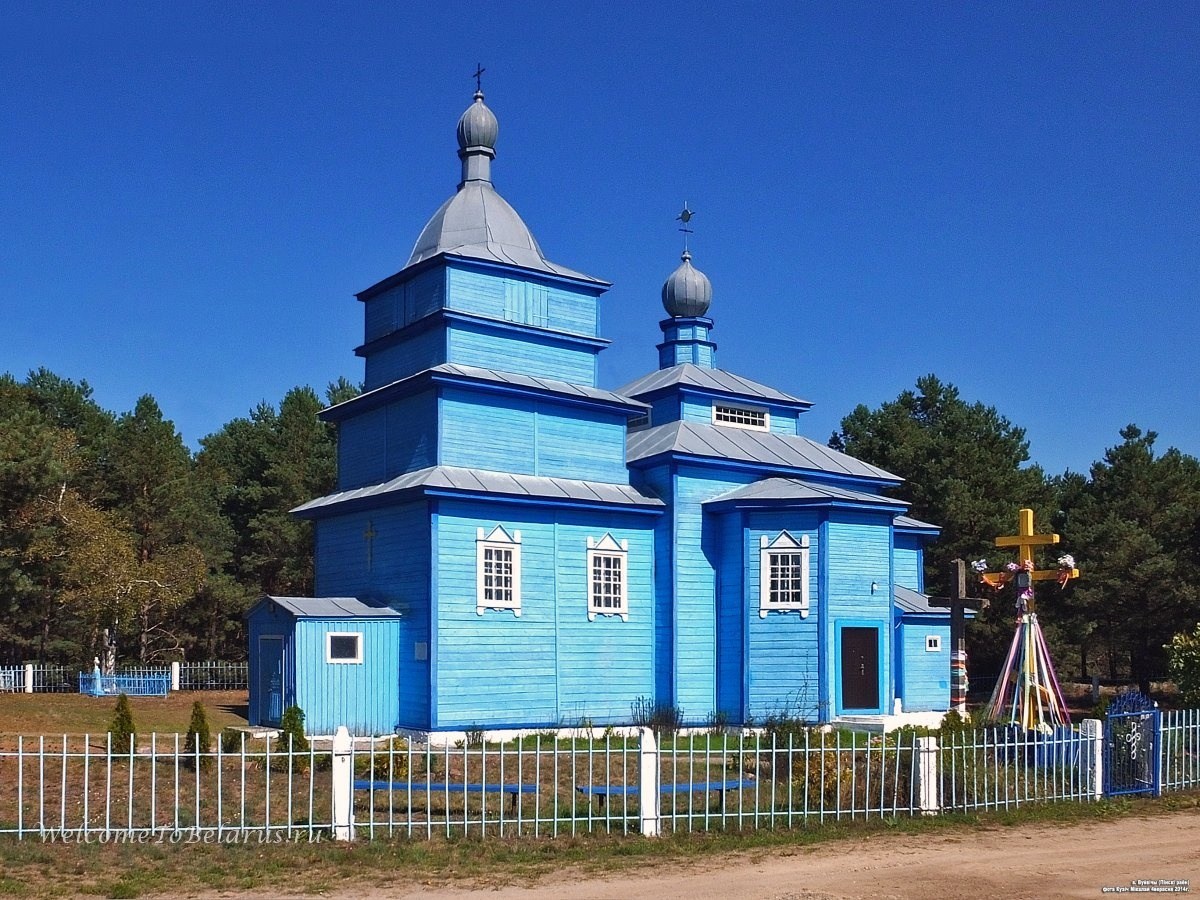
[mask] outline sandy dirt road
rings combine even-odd
[[[366,893],[365,897],[484,898],[491,900],[626,900],[640,898],[701,900],[739,898],[794,900],[813,898],[935,898],[939,900],[992,900],[998,898],[1092,898],[1104,896],[1163,896],[1167,889],[1180,888],[1174,895],[1200,897],[1200,811],[1083,824],[1000,827],[914,837],[885,834],[859,840],[837,841],[815,847],[740,853],[688,864],[672,863],[622,871],[606,878],[580,877],[579,873],[561,872],[524,887],[479,888],[413,887]],[[1135,885],[1137,880],[1158,880],[1158,885]],[[1165,880],[1188,881],[1188,885],[1166,885]]]

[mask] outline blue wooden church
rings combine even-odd
[[[664,286],[658,369],[614,391],[597,385],[601,304],[608,282],[549,261],[522,220],[491,184],[498,123],[479,91],[457,125],[462,183],[424,227],[404,268],[358,295],[364,310],[365,393],[322,413],[339,428],[338,490],[294,511],[315,522],[317,598],[265,597],[248,615],[251,663],[250,719],[254,724],[275,725],[284,706],[301,705],[313,733],[329,733],[343,723],[359,734],[533,728],[630,722],[632,704],[643,698],[680,708],[685,722],[702,725],[716,713],[734,724],[781,711],[816,722],[949,708],[949,617],[930,608],[922,592],[922,547],[939,529],[905,516],[905,505],[882,494],[898,477],[803,437],[798,425],[810,402],[717,367],[709,281],[686,253]]]

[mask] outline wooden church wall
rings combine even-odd
[[[652,521],[637,514],[524,508],[506,504],[441,500],[435,519],[436,588],[435,621],[435,727],[450,728],[572,725],[586,717],[597,723],[628,721],[632,701],[652,693],[654,611],[652,583]],[[521,561],[521,616],[507,610],[477,611],[476,541],[479,527],[487,535],[500,524],[512,535],[520,531]],[[587,621],[587,537],[599,542],[607,533],[628,543],[628,621],[606,616]]]
[[[585,293],[578,293],[531,278],[503,277],[491,272],[483,272],[453,267],[448,270],[448,308],[507,321],[594,337],[598,332],[597,297]]]
[[[891,514],[842,510],[832,511],[824,527],[824,545],[828,551],[820,556],[826,613],[823,625],[823,645],[833,650],[825,654],[824,680],[832,700],[831,712],[837,714],[844,710],[840,702],[840,676],[838,655],[841,642],[840,628],[875,627],[879,632],[879,681],[881,685],[878,712],[890,711],[893,680],[891,668],[893,603],[890,587],[892,574]],[[877,586],[872,594],[871,583]]]
[[[894,576],[896,584],[917,591],[923,591],[923,574],[921,546],[915,536],[896,534],[893,554],[894,566]]]
[[[402,506],[363,511],[318,521],[316,531],[316,596],[351,596],[388,605],[404,614],[398,625],[398,650],[388,682],[395,682],[400,724],[406,727],[428,727],[430,707],[430,580],[431,541],[427,504],[423,501]]]
[[[671,563],[674,532],[674,515],[669,511],[653,520],[654,563],[653,583],[655,603],[653,696],[657,703],[670,704],[674,703],[674,668],[673,664],[674,638],[673,598],[674,568]],[[666,500],[672,495],[674,481],[673,468],[668,463],[631,471],[631,482],[643,491]]]
[[[469,365],[565,381],[586,386],[596,386],[596,360],[593,348],[561,341],[553,337],[526,330],[509,333],[490,327],[485,323],[459,321],[448,333],[448,348],[447,361],[464,365]]]
[[[431,390],[402,399],[344,420],[339,425],[338,458],[338,488],[344,490],[379,483],[406,472],[436,465],[437,406],[436,393]]]
[[[372,390],[447,361],[447,338],[443,327],[437,326],[406,336],[396,343],[375,350],[365,359],[365,390]]]
[[[898,693],[906,712],[931,711],[943,711],[949,708],[950,650],[950,626],[937,621],[932,617],[906,616],[896,630],[896,649],[898,676]],[[939,650],[934,651],[927,650],[926,639],[929,635],[940,638]]]
[[[395,728],[399,697],[395,666],[399,651],[400,630],[395,619],[356,619],[300,619],[296,624],[295,655],[306,663],[297,667],[295,701],[305,712],[305,729],[308,734],[332,734],[339,725],[346,725],[353,734],[370,735],[390,732]],[[361,635],[362,663],[331,663],[326,661],[326,635],[330,633],[355,633]]]
[[[373,341],[409,324],[441,308],[444,303],[446,278],[443,269],[435,267],[373,296],[365,301],[365,342]]]
[[[442,465],[625,484],[629,474],[624,462],[625,446],[625,417],[619,414],[583,409],[530,398],[486,394],[448,387],[442,391],[440,461]]]
[[[824,550],[821,543],[820,515],[812,511],[781,511],[777,512],[755,512],[748,515],[743,538],[735,550],[744,560],[745,592],[736,596],[739,616],[745,627],[745,673],[746,711],[757,719],[781,713],[811,721],[828,720],[827,694],[820,680],[820,634],[822,611],[819,561]],[[765,619],[759,616],[761,581],[761,537],[773,542],[784,529],[798,541],[807,536],[810,544],[809,573],[809,615],[802,618],[798,612],[769,613]]]
[[[673,614],[674,704],[682,710],[687,722],[703,724],[717,707],[716,682],[717,661],[716,580],[717,565],[724,565],[715,516],[706,516],[701,503],[735,487],[753,482],[759,477],[749,472],[723,472],[714,468],[681,464],[676,467],[673,482],[673,535],[674,553]]]

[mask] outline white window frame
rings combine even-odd
[[[754,406],[743,404],[714,401],[712,407],[712,424],[723,427],[729,427],[755,431],[770,431],[770,412],[766,407]],[[745,422],[729,421],[719,418],[719,410],[727,410],[734,413],[741,413],[755,415],[761,415],[764,423],[760,425]]]
[[[925,644],[925,648],[926,652],[941,652],[942,648],[942,640],[941,635],[934,634],[926,635]]]
[[[330,664],[363,664],[363,632],[341,632],[327,632],[325,636],[325,652],[326,662]],[[356,653],[355,657],[334,658],[332,654],[332,642],[334,637],[352,637],[356,639]]]
[[[760,535],[760,593],[759,618],[766,618],[769,612],[783,613],[798,612],[802,618],[808,617],[810,605],[810,541],[808,535],[802,535],[798,540],[785,530],[770,541],[766,535]],[[771,572],[773,555],[800,555],[800,582],[801,596],[799,600],[785,601],[771,601],[772,585]]]
[[[510,535],[502,526],[498,525],[485,535],[485,528],[477,528],[476,551],[476,613],[481,617],[487,609],[511,610],[516,618],[521,616],[521,532],[516,530]],[[488,584],[487,559],[489,553],[500,553],[511,554],[511,584],[508,588],[509,597],[502,600],[495,597],[495,586]],[[487,596],[491,589],[492,597]]]
[[[589,536],[587,540],[586,573],[586,589],[588,601],[588,621],[594,621],[598,615],[609,616],[619,616],[623,622],[628,622],[629,593],[628,540],[617,542],[611,534],[607,534],[598,542]],[[605,559],[617,561],[619,574],[618,590],[615,598],[619,603],[619,607],[604,606],[595,590],[594,568]]]

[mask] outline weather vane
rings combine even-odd
[[[478,63],[477,64],[477,69],[473,76],[475,78],[477,85],[477,92],[481,92],[481,76],[487,70]]]
[[[685,201],[684,207],[680,214],[677,216],[676,220],[682,223],[679,230],[684,236],[684,251],[688,251],[688,235],[694,233],[688,226],[688,224],[695,213],[689,209],[687,201]]]

